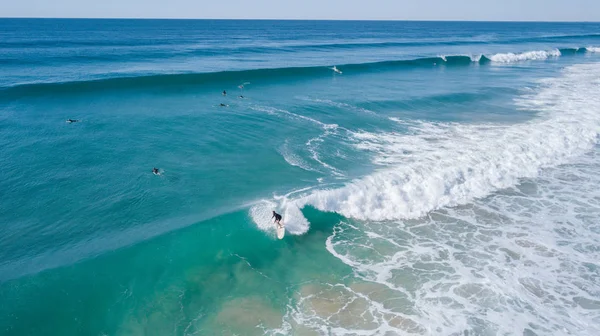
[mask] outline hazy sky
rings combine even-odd
[[[217,0],[213,1],[203,0],[0,0],[0,17],[123,17],[146,18],[269,18],[292,19],[363,19],[422,20],[529,20],[552,21],[558,20],[575,21],[600,21],[600,0]]]

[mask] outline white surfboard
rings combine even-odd
[[[283,223],[281,225],[277,225],[276,223],[277,237],[279,239],[283,239],[283,238],[285,234],[285,227]]]

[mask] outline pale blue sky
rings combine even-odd
[[[213,1],[203,0],[0,0],[0,17],[121,17],[144,18],[261,18],[284,19],[366,19],[415,20],[483,20],[600,21],[600,0],[217,0]]]

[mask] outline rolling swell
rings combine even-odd
[[[600,34],[579,34],[548,36],[537,36],[488,40],[459,40],[441,41],[437,40],[423,41],[396,41],[374,42],[328,43],[283,44],[279,48],[300,49],[331,49],[340,48],[349,49],[359,47],[408,47],[431,46],[452,46],[497,43],[499,42],[506,43],[536,42],[545,41],[558,41],[576,39],[600,39]],[[54,39],[50,40],[42,38],[37,39],[0,41],[0,48],[36,48],[92,47],[96,48],[101,47],[129,47],[152,46],[186,46],[189,41],[185,39],[139,39],[117,40],[109,40],[98,38],[93,38],[76,40],[62,39]],[[191,41],[195,44],[204,44],[207,46],[215,41],[209,40],[200,39]],[[258,48],[255,46],[241,47],[245,49]],[[220,46],[214,50],[223,50],[223,46]],[[226,51],[230,49],[225,46]],[[276,49],[278,47],[270,47]],[[201,48],[205,50],[208,48]]]
[[[326,66],[273,68],[203,73],[158,74],[129,77],[116,77],[98,80],[21,84],[0,89],[0,99],[8,99],[29,96],[84,93],[103,90],[145,89],[159,87],[182,87],[196,85],[213,85],[227,83],[234,85],[244,81],[255,81],[259,79],[272,78],[284,79],[330,75],[332,71]],[[409,60],[374,62],[376,63],[348,64],[342,66],[343,70],[351,73],[386,70],[391,68],[429,66],[440,64],[453,65],[465,65],[473,62],[469,56],[451,56],[449,57],[434,57]]]
[[[37,96],[61,94],[79,94],[103,90],[129,90],[159,88],[171,88],[176,89],[188,86],[211,85],[236,85],[244,81],[263,81],[267,78],[271,79],[294,79],[332,75],[331,69],[325,66],[270,68],[219,72],[197,73],[154,74],[126,77],[115,77],[103,79],[78,81],[21,84],[0,88],[0,99],[9,100],[29,96]],[[565,48],[546,51],[533,51],[516,54],[511,53],[503,54],[473,56],[457,55],[419,58],[408,60],[399,60],[339,65],[338,67],[347,75],[366,72],[382,71],[399,68],[446,66],[468,66],[474,64],[507,63],[534,60],[542,60],[563,55],[572,55],[595,51],[596,48]]]
[[[583,54],[587,52],[588,50],[585,48],[561,48],[559,50],[562,55],[566,55]]]
[[[578,38],[587,38],[585,39],[594,38],[600,38],[600,34],[596,33],[591,33],[593,34],[576,34],[566,35],[546,36],[537,38],[537,39],[542,40],[560,40]],[[531,39],[536,41],[536,38]]]

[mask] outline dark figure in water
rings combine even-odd
[[[157,168],[153,168],[152,172],[156,175],[160,175],[159,169]]]
[[[244,99],[245,97],[242,95],[239,96],[240,99]]]
[[[69,123],[79,122],[79,120],[69,119],[66,121]]]
[[[272,219],[275,218],[274,224],[275,222],[280,228],[282,225],[281,223],[282,217],[279,213],[278,215],[275,211],[271,212],[273,213]]]
[[[222,103],[221,102],[220,107],[227,107],[228,105]]]

